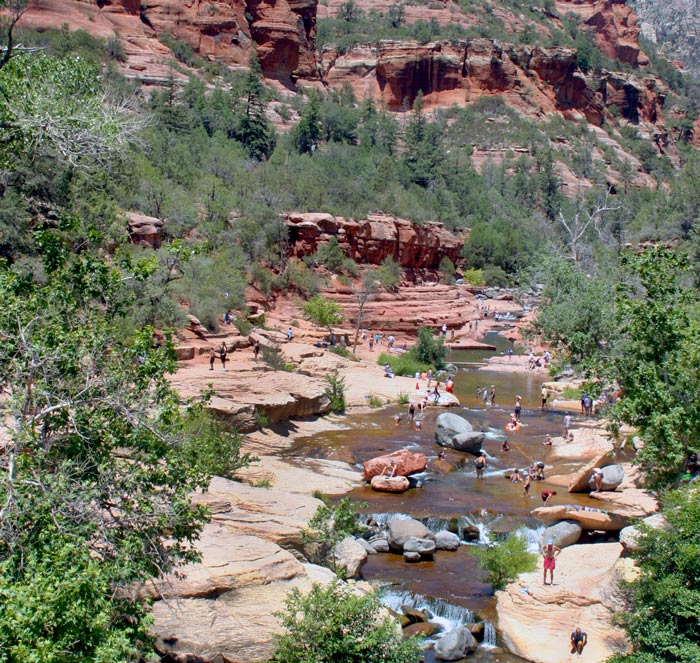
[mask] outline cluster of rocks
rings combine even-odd
[[[397,517],[388,519],[385,529],[376,525],[368,527],[363,538],[355,539],[356,543],[365,551],[365,560],[367,555],[381,553],[388,553],[401,554],[406,562],[413,563],[432,560],[437,550],[454,551],[460,547],[460,540],[458,535],[447,530],[442,530],[436,533],[432,532],[421,522],[411,518],[401,518]],[[346,565],[346,560],[336,556],[335,562],[348,572],[355,570]]]
[[[434,646],[434,659],[442,661],[457,661],[476,651],[479,643],[484,640],[485,628],[484,622],[477,622],[458,626],[444,633],[436,642]],[[432,616],[427,609],[418,609],[404,604],[399,612],[390,611],[398,619],[406,636],[420,636],[428,638],[440,633],[443,629],[442,625],[431,620]]]
[[[484,433],[480,431],[475,431],[472,425],[465,418],[453,413],[445,412],[437,416],[435,427],[435,435],[436,443],[441,446],[468,453],[476,456],[480,454],[485,437]]]

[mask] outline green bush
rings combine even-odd
[[[486,265],[483,269],[483,278],[485,285],[493,287],[507,287],[509,284],[508,277],[505,271],[500,267],[492,265]]]
[[[345,393],[346,385],[344,377],[339,376],[336,374],[329,374],[325,376],[327,385],[324,391],[325,395],[330,399],[331,412],[339,414],[344,412],[346,407]]]
[[[464,281],[469,284],[475,286],[479,286],[484,285],[484,277],[482,269],[469,269],[464,271],[463,277]]]
[[[373,594],[361,594],[344,583],[338,582],[325,586],[315,583],[309,593],[303,595],[296,587],[285,598],[285,610],[277,615],[286,633],[279,637],[277,653],[274,660],[280,663],[417,663],[422,655],[419,639],[414,638],[404,639],[395,618],[385,614],[377,597]]]
[[[416,361],[408,351],[403,353],[381,353],[377,359],[377,363],[382,366],[388,363],[391,367],[394,374],[400,376],[414,376],[416,372],[423,372],[432,368],[432,365]]]
[[[527,541],[511,533],[505,541],[492,546],[475,550],[476,554],[479,558],[482,568],[487,571],[487,578],[494,590],[500,590],[517,578],[518,574],[534,570],[536,566],[537,556],[527,551]]]
[[[410,400],[409,395],[405,392],[401,391],[398,396],[397,399],[397,404],[400,405],[408,405],[408,404]]]
[[[383,406],[384,404],[380,397],[374,394],[370,394],[367,398],[368,405],[373,408],[378,408]]]
[[[376,271],[377,278],[385,289],[392,291],[397,289],[401,282],[403,277],[402,271],[398,263],[395,262],[391,257],[387,257]]]
[[[410,350],[408,354],[418,362],[422,364],[427,364],[437,368],[441,368],[443,364],[446,350],[444,346],[443,337],[434,335],[430,329],[425,326],[421,326],[418,333],[418,337],[416,343]]]

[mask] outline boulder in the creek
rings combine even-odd
[[[421,556],[420,553],[411,551],[405,551],[403,554],[404,561],[410,563],[417,563],[423,560]]]
[[[435,427],[435,436],[437,444],[457,450],[462,451],[476,455],[480,453],[484,439],[484,434],[479,431],[475,431],[470,423],[465,419],[457,414],[446,412],[437,416]]]
[[[615,464],[600,468],[603,475],[601,487],[601,490],[606,491],[613,491],[624,481],[624,470],[623,466],[619,464]],[[592,474],[588,481],[588,485],[591,491],[596,491],[596,485],[595,476]]]
[[[419,623],[411,624],[403,629],[403,633],[405,637],[412,637],[417,636],[425,638],[431,637],[441,631],[443,627],[441,625],[434,622],[425,622]]]
[[[381,475],[391,468],[394,467],[394,476],[407,476],[411,474],[425,470],[426,466],[426,456],[421,453],[414,453],[403,449],[393,453],[373,458],[363,463],[363,480],[370,481],[373,477]]]
[[[390,552],[389,542],[385,534],[370,539],[369,543],[374,549],[377,553],[386,553]]]
[[[373,477],[372,478],[370,484],[372,489],[379,492],[398,493],[402,493],[406,491],[410,488],[410,482],[408,478],[404,476],[395,476],[393,477],[378,475]]]
[[[359,577],[360,569],[368,559],[368,553],[359,541],[352,537],[346,537],[335,545],[333,552],[333,562],[336,568],[342,570],[346,578],[355,578]]]
[[[373,555],[377,554],[377,550],[366,540],[362,538],[357,538],[357,542],[364,548],[368,555]]]
[[[428,622],[430,617],[427,613],[422,610],[406,604],[403,604],[401,608],[402,613],[407,617],[410,623],[419,623]]]
[[[483,622],[471,623],[465,625],[475,639],[479,642],[483,642],[485,635],[485,622],[481,621]]]
[[[577,543],[583,531],[581,524],[575,521],[568,520],[564,520],[548,527],[544,531],[540,539],[540,545],[543,546],[551,539],[553,544],[560,548],[564,548]]]
[[[624,528],[620,531],[619,540],[627,553],[634,554],[639,551],[639,539],[641,534],[641,530],[638,524]],[[662,514],[658,513],[645,518],[641,522],[648,527],[655,530],[664,529],[668,524],[666,517]]]
[[[441,530],[435,534],[435,543],[436,549],[454,551],[458,549],[460,545],[460,540],[458,535],[452,532],[445,530]]]
[[[420,539],[428,538],[429,539],[434,538],[434,536],[427,527],[415,519],[409,518],[392,518],[387,521],[387,532],[389,545],[390,549],[396,552],[403,552],[405,542],[412,537]]]
[[[432,560],[436,549],[436,545],[434,540],[421,538],[411,537],[404,543],[403,550],[404,553],[409,552],[416,552],[420,554],[422,559]]]
[[[442,661],[456,661],[464,658],[466,655],[475,651],[477,647],[477,643],[475,639],[467,628],[463,626],[459,626],[449,631],[437,641],[434,648],[435,658]]]

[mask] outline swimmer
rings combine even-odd
[[[395,415],[393,418],[396,426],[400,425],[401,421],[401,416],[399,415]]]
[[[422,429],[422,425],[420,420],[416,420],[415,423],[415,429],[416,431],[420,431]]]
[[[503,441],[502,446],[502,451],[504,451],[505,452],[510,450],[510,446],[507,439]]]
[[[545,439],[542,443],[543,445],[548,446],[552,446],[553,443],[551,435],[546,435]]]
[[[440,460],[445,460],[446,456],[446,452],[445,449],[442,449],[438,452],[437,457]]]
[[[521,470],[517,469],[510,475],[510,481],[513,483],[521,483],[520,471]]]

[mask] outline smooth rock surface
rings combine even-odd
[[[347,537],[337,543],[333,551],[333,561],[336,567],[343,570],[346,578],[359,578],[361,568],[366,562],[368,557],[368,553],[364,546],[357,540],[352,537]]]
[[[392,518],[387,521],[387,526],[388,542],[390,549],[396,552],[402,552],[406,541],[412,537],[419,539],[432,539],[434,536],[427,527],[418,521],[413,519],[406,519]]]
[[[406,491],[410,488],[410,482],[408,478],[404,476],[398,476],[392,477],[379,475],[372,478],[370,484],[372,489],[379,492],[396,493],[402,493]]]
[[[614,491],[623,481],[625,477],[623,466],[619,464],[614,464],[601,468],[602,470],[603,476],[601,488],[602,491]],[[591,491],[596,491],[596,483],[594,475],[592,474],[588,481],[588,485]]]
[[[567,547],[558,555],[554,585],[543,586],[541,562],[537,570],[521,575],[518,581],[507,586],[505,590],[497,593],[498,627],[507,646],[512,652],[533,663],[560,663],[564,660],[569,661],[569,637],[573,626],[581,624],[588,635],[588,643],[580,660],[590,663],[601,663],[614,653],[627,651],[628,646],[623,630],[612,625],[613,612],[625,608],[612,583],[622,546],[618,542]]]
[[[575,521],[562,521],[546,528],[543,533],[540,539],[540,545],[543,546],[551,539],[554,544],[560,548],[564,548],[573,545],[577,543],[583,531],[581,524]]]
[[[407,476],[425,470],[426,464],[426,456],[421,453],[413,453],[405,449],[401,449],[393,453],[373,458],[363,463],[363,471],[362,475],[364,480],[368,481],[388,470],[393,460],[395,471],[394,476]]]
[[[436,659],[442,661],[455,661],[463,659],[466,655],[475,651],[477,647],[477,642],[468,629],[463,626],[460,626],[449,631],[436,642],[434,649]]]
[[[533,517],[548,525],[565,520],[572,520],[578,522],[586,530],[618,531],[629,524],[629,519],[626,515],[622,515],[609,512],[571,508],[564,505],[540,507],[530,512]]]
[[[445,412],[437,416],[435,427],[435,436],[437,444],[442,446],[477,455],[481,450],[484,439],[484,434],[479,431],[474,431],[473,427],[465,418],[453,413]]]
[[[641,531],[638,525],[634,525],[623,528],[620,532],[619,539],[626,552],[630,554],[636,554],[639,550],[639,539]],[[663,529],[668,526],[668,522],[665,516],[660,514],[655,514],[643,519],[641,522],[652,529],[658,530]]]
[[[441,550],[456,551],[460,545],[460,540],[458,535],[452,532],[445,530],[441,530],[435,534],[435,543],[436,549]]]
[[[609,449],[599,453],[574,475],[569,484],[568,490],[570,493],[577,492],[589,492],[589,487],[588,483],[595,467],[603,468],[616,462],[612,453]]]
[[[408,552],[416,552],[420,554],[422,559],[432,559],[436,549],[436,545],[434,540],[411,537],[404,543],[403,550],[404,554]]]

